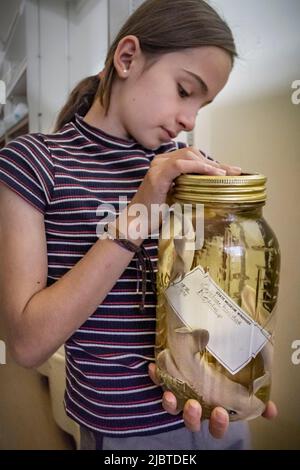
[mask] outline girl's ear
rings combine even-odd
[[[136,61],[141,55],[141,50],[139,41],[137,37],[132,35],[130,35],[121,39],[118,45],[114,55],[114,66],[117,73],[120,78],[127,78],[133,66]]]

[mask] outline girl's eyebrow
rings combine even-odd
[[[187,73],[195,79],[200,85],[204,93],[207,94],[208,92],[208,88],[206,84],[201,77],[194,73],[188,70],[184,69],[182,69],[183,71]]]

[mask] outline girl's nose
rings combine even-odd
[[[186,114],[181,113],[180,117],[179,115],[177,121],[180,127],[184,131],[185,131],[189,132],[193,130],[195,126],[196,116],[196,114],[194,113],[188,113],[190,114],[184,113]]]

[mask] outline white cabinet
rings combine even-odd
[[[27,87],[26,74],[27,69],[26,52],[26,38],[25,10],[24,12],[25,2],[20,0],[16,0],[11,2],[1,1],[1,23],[0,21],[2,50],[0,66],[0,78],[5,86],[5,99],[1,101],[0,108],[0,147],[20,132],[28,132],[28,108],[26,100]]]
[[[6,84],[6,105],[0,105],[0,147],[13,137],[28,132],[51,132],[58,113],[64,104],[71,90],[82,78],[98,73],[104,64],[108,43],[108,0],[0,0],[0,47],[0,79]],[[23,104],[17,108],[22,114],[16,112],[16,106],[19,102]]]

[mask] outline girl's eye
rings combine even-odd
[[[178,87],[178,92],[180,97],[182,98],[186,98],[190,96],[188,92],[179,84]]]

